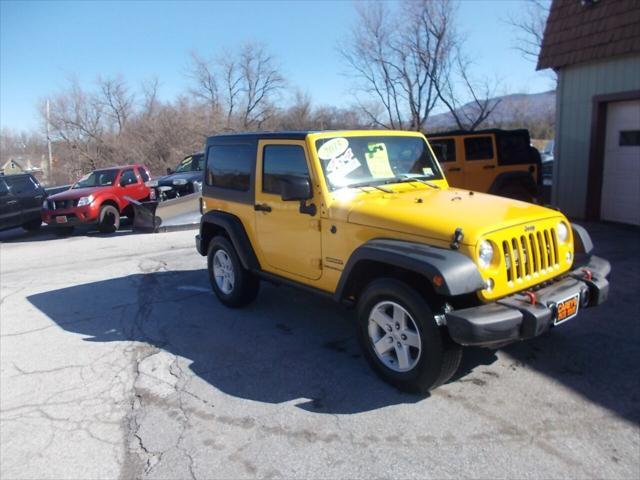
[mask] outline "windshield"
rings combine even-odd
[[[437,163],[425,141],[421,137],[387,136],[374,136],[342,137],[324,138],[316,141],[316,148],[330,190],[344,187],[405,181],[410,177],[425,180],[437,180],[443,178]]]
[[[115,169],[109,170],[97,170],[81,178],[72,188],[74,189],[92,187],[109,186],[113,185],[116,177],[119,170]]]
[[[192,158],[193,157],[189,156],[182,160],[178,165],[175,170],[176,173],[186,172],[191,170]]]
[[[200,171],[204,170],[204,155],[192,155],[184,158],[176,168],[174,173],[179,173],[193,171]]]

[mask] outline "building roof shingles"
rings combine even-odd
[[[551,68],[560,68],[580,63],[634,53],[640,53],[640,0],[600,0],[585,3],[581,0],[553,0],[538,60],[538,69]]]

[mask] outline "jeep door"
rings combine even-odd
[[[20,220],[21,212],[18,198],[14,196],[8,187],[7,183],[0,177],[0,230],[11,228],[20,225]]]
[[[440,138],[429,139],[429,142],[450,186],[461,188],[466,188],[463,167],[463,156],[458,154],[457,142],[455,137],[442,137]]]
[[[463,139],[464,157],[465,159],[463,168],[464,174],[464,184],[466,189],[482,192],[488,192],[492,184],[496,174],[497,159],[496,152],[496,146],[494,140],[494,135],[479,135],[465,136]]]
[[[285,201],[282,197],[283,182],[292,179],[308,179],[312,192],[315,184],[310,174],[306,145],[303,141],[275,140],[263,140],[258,143],[258,162],[256,170],[255,197],[257,243],[262,257],[261,261],[268,263],[268,268],[263,268],[277,274],[287,273],[292,275],[309,279],[318,279],[321,275],[321,240],[319,214],[301,213],[305,206],[320,203],[315,199]]]

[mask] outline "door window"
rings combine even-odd
[[[465,156],[467,161],[482,160],[490,160],[494,158],[493,144],[491,136],[480,136],[478,137],[464,138]]]
[[[38,185],[28,176],[21,176],[17,177],[7,177],[6,180],[11,190],[15,195],[28,194],[34,193],[38,191]]]
[[[289,176],[309,177],[309,174],[304,150],[301,146],[295,145],[270,145],[264,147],[262,189],[264,193],[280,194],[281,183],[280,180]]]
[[[207,185],[234,190],[245,191],[249,191],[252,165],[255,161],[255,151],[250,144],[239,144],[237,145],[214,145],[209,148],[207,159],[207,168],[206,181]]]
[[[438,161],[441,163],[446,162],[456,162],[455,139],[436,139],[434,140],[430,140],[430,144]]]
[[[137,178],[133,170],[134,169],[128,169],[123,172],[121,177],[120,180],[120,184],[121,186],[125,186],[138,183],[137,182]]]
[[[143,182],[145,182],[149,181],[150,178],[148,172],[142,167],[138,167],[138,170],[141,178]]]

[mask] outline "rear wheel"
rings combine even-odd
[[[210,241],[208,252],[208,270],[211,284],[215,294],[224,305],[234,308],[245,306],[255,299],[259,290],[259,278],[243,267],[233,246],[225,237],[217,236]]]
[[[120,215],[118,209],[111,205],[105,205],[101,207],[99,216],[98,225],[98,230],[102,233],[112,233],[118,230],[120,223]]]
[[[42,224],[42,223],[41,219],[36,219],[22,225],[23,228],[28,231],[36,231],[40,229]]]
[[[461,361],[462,351],[461,347],[453,343],[438,326],[429,305],[420,294],[403,282],[389,278],[383,278],[372,282],[363,293],[358,304],[358,327],[359,339],[367,359],[375,371],[386,381],[403,391],[424,393],[446,382],[456,371]]]

